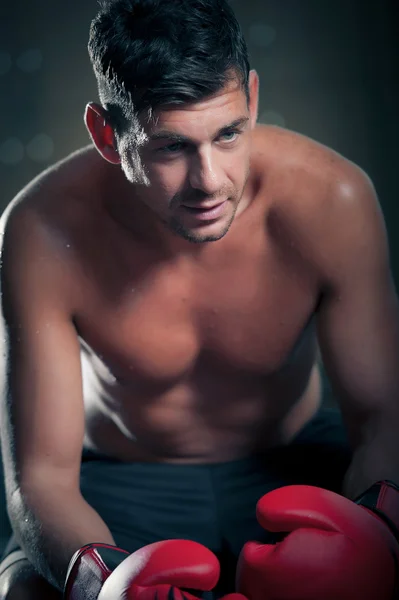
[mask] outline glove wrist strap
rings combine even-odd
[[[112,572],[130,553],[117,547],[102,543],[92,543],[84,546],[75,552],[69,564],[64,589],[64,598],[67,600],[80,600],[87,597],[88,590],[90,590],[90,598],[96,599],[104,583]]]
[[[375,513],[381,520],[385,522],[399,543],[399,487],[394,482],[388,481],[379,481],[373,485],[355,500],[355,503],[364,507]]]

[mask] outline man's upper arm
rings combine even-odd
[[[368,177],[359,169],[353,168],[348,177],[335,186],[335,198],[331,198],[329,217],[319,242],[320,263],[324,282],[324,289],[318,313],[318,330],[320,347],[327,372],[338,395],[343,411],[356,417],[387,410],[395,414],[399,406],[399,320],[398,301],[390,267],[389,249],[385,224],[374,187]]]
[[[5,350],[3,375],[5,387],[2,397],[2,444],[7,488],[10,495],[14,489],[39,486],[43,482],[77,486],[84,425],[79,343],[71,316],[68,294],[68,267],[61,250],[57,250],[49,232],[29,210],[17,208],[8,219],[5,229],[1,267],[2,311]]]

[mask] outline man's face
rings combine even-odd
[[[193,242],[216,241],[226,234],[236,214],[249,174],[251,130],[256,123],[257,99],[257,82],[253,82],[254,75],[252,71],[251,100],[249,107],[245,94],[236,81],[230,83],[224,90],[213,97],[195,104],[156,112],[149,123],[143,120],[142,125],[146,140],[137,153],[121,152],[121,163],[126,176],[131,182],[138,169],[145,175],[146,184],[137,186],[139,199],[172,231],[187,240]]]

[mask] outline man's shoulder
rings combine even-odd
[[[11,216],[18,214],[35,215],[44,219],[61,210],[66,206],[66,201],[85,193],[95,184],[94,179],[97,165],[100,165],[100,158],[93,146],[87,146],[71,153],[40,172],[21,189],[5,208],[0,218],[0,229],[4,229]]]
[[[2,258],[1,264],[3,276],[12,277],[19,290],[28,288],[33,277],[41,282],[41,289],[51,287],[53,297],[63,298],[63,306],[69,300],[75,288],[74,283],[77,261],[73,251],[78,221],[88,212],[86,208],[79,208],[86,204],[77,197],[80,192],[79,180],[87,168],[90,174],[90,163],[96,159],[91,148],[84,148],[53,164],[25,186],[6,208],[0,219],[0,251]]]
[[[346,177],[359,170],[359,167],[341,153],[324,143],[299,132],[275,126],[258,124],[254,132],[254,151],[253,155],[254,161],[264,168],[268,168],[269,172],[265,171],[265,176],[271,174],[277,183],[281,185],[282,189],[297,189],[298,181],[305,181],[315,187],[331,183],[331,178]]]
[[[7,206],[0,218],[1,250],[3,250],[3,262],[16,257],[15,249],[18,248],[25,253],[25,262],[29,260],[33,261],[38,256],[56,259],[60,246],[69,247],[71,236],[77,221],[87,212],[87,202],[82,202],[82,198],[90,198],[89,190],[93,183],[87,181],[88,175],[93,178],[93,166],[99,162],[92,147],[86,147],[72,153],[41,172],[22,189]],[[13,253],[6,252],[6,248],[13,248]]]
[[[339,248],[344,232],[348,241],[347,247],[355,236],[354,223],[367,223],[378,217],[380,207],[373,183],[368,175],[360,166],[333,149],[304,135],[277,127],[261,126],[256,131],[256,144],[258,155],[258,168],[263,169],[265,180],[270,179],[270,185],[265,186],[269,193],[270,208],[268,212],[273,231],[278,233],[278,241],[295,249],[314,262],[316,256],[331,255]]]
[[[323,214],[332,210],[341,211],[346,209],[348,195],[361,198],[361,191],[372,184],[368,175],[359,165],[332,148],[303,134],[273,126],[260,126],[255,129],[254,158],[255,167],[270,184],[268,188],[272,196],[272,205],[277,209],[293,211],[296,216],[296,210],[306,213],[310,211],[314,214]]]

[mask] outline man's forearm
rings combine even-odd
[[[352,460],[344,480],[343,494],[349,498],[354,499],[379,480],[391,480],[399,485],[399,415],[390,414],[379,418],[370,418],[370,423],[363,426],[359,436],[359,441],[355,448]]]
[[[63,490],[53,490],[49,492],[19,491],[15,492],[10,502],[10,516],[14,530],[28,558],[39,572],[52,584],[62,591],[69,562],[76,550],[88,543],[99,542],[110,544],[115,544],[109,529],[95,510],[77,493],[67,493]]]

